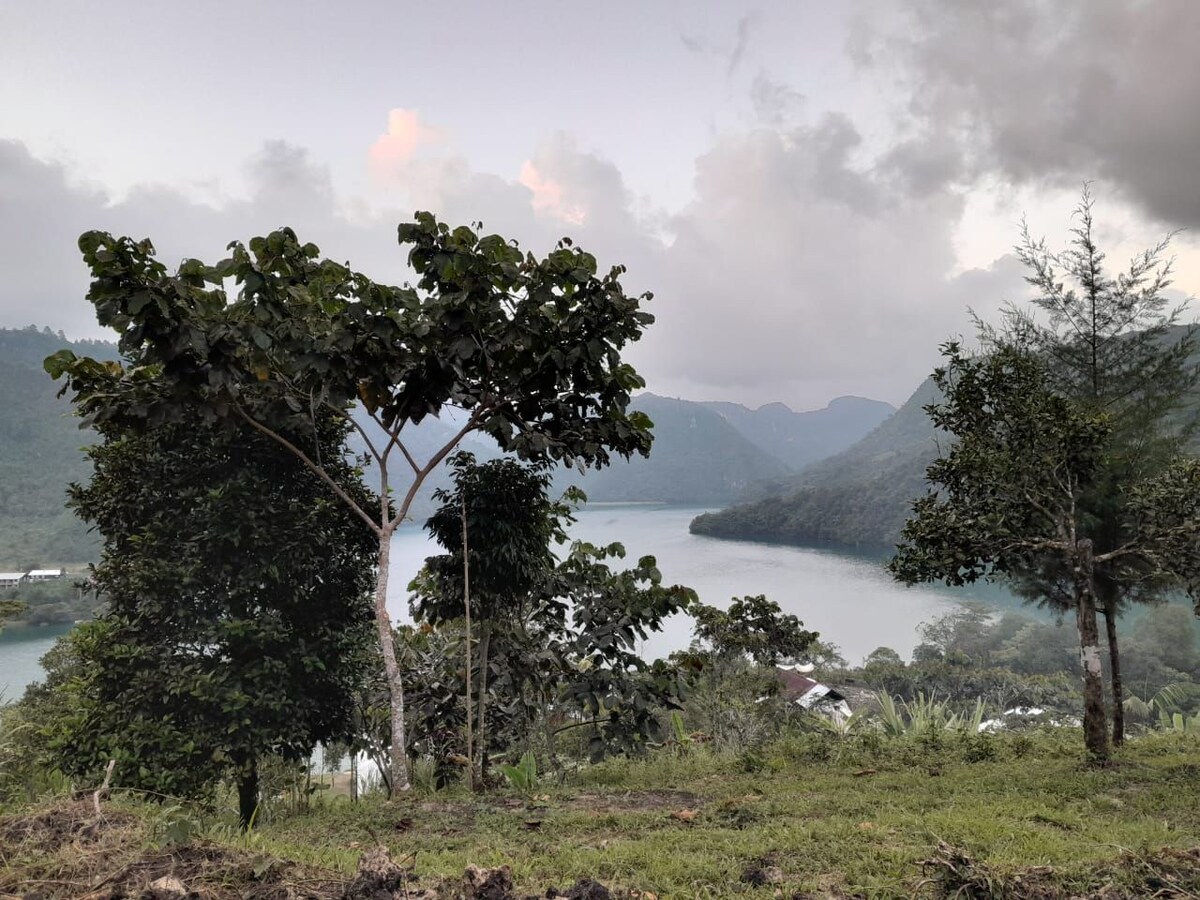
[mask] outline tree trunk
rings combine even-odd
[[[1108,591],[1104,600],[1104,612],[1106,624],[1106,634],[1109,648],[1110,670],[1110,682],[1112,701],[1112,741],[1114,746],[1122,746],[1124,738],[1123,694],[1116,622],[1117,618],[1116,603],[1113,591]]]
[[[249,769],[238,776],[237,787],[239,810],[239,825],[243,831],[249,830],[253,822],[259,801],[259,781],[257,763],[252,760],[249,764]]]
[[[391,619],[386,607],[387,589],[390,560],[390,546],[393,530],[385,527],[380,534],[377,581],[375,600],[375,614],[384,666],[389,688],[390,702],[391,745],[390,752],[390,792],[408,791],[410,787],[406,751],[406,737],[403,683],[397,660]]]
[[[480,762],[480,786],[486,786],[488,759],[488,732],[486,720],[486,709],[491,623],[485,620],[481,626],[480,663],[480,682],[478,690],[478,729],[477,740],[479,748]]]
[[[466,726],[466,749],[468,784],[469,790],[474,791],[476,786],[472,725],[472,704],[473,700],[472,689],[471,610],[470,603],[468,530],[465,498],[465,494],[462,498],[461,516],[463,548],[463,594],[465,622],[465,704]]]
[[[1100,655],[1094,584],[1093,548],[1091,539],[1085,538],[1076,541],[1074,559],[1074,587],[1077,623],[1080,641],[1080,656],[1083,680],[1085,745],[1092,762],[1105,762],[1108,758],[1109,752],[1102,672]]]

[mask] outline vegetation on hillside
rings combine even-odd
[[[771,403],[752,409],[737,403],[710,401],[699,404],[717,412],[757,447],[782,461],[795,471],[841,451],[869,433],[897,410],[889,404],[860,397],[846,396],[833,399],[822,409],[796,413],[783,403]]]
[[[43,358],[66,347],[104,359],[116,359],[115,345],[97,341],[69,342],[61,335],[31,327],[17,330],[0,329],[0,415],[4,416],[0,433],[0,570],[11,571],[62,565],[77,566],[95,559],[98,542],[66,507],[66,489],[71,482],[86,480],[90,467],[82,448],[94,440],[90,432],[81,430],[68,402],[57,397],[57,388],[42,369]]]
[[[634,400],[630,407],[646,414],[653,424],[654,446],[648,457],[613,462],[612,466],[582,474],[568,469],[561,470],[556,479],[557,485],[577,484],[593,499],[603,501],[649,501],[701,505],[726,503],[742,497],[756,482],[782,477],[791,471],[787,465],[747,438],[727,418],[704,404],[643,394]]]
[[[693,533],[716,537],[805,545],[827,543],[880,549],[894,545],[906,520],[912,499],[923,491],[925,467],[937,456],[937,439],[923,407],[935,397],[932,381],[927,381],[891,417],[846,450],[811,465],[791,478],[762,483],[753,490],[758,499],[697,517],[690,526]]]

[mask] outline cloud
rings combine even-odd
[[[694,199],[674,214],[638,209],[617,165],[561,133],[547,136],[518,171],[505,175],[476,171],[459,156],[412,158],[401,187],[418,208],[428,208],[452,224],[478,221],[535,253],[545,253],[566,233],[596,256],[602,268],[624,263],[628,291],[656,293],[649,308],[659,319],[630,357],[653,389],[695,398],[712,397],[813,406],[850,391],[900,401],[931,369],[940,340],[968,328],[967,305],[987,309],[1020,291],[1020,273],[1004,262],[955,277],[954,232],[964,204],[955,190],[935,184],[917,192],[887,155],[863,160],[863,139],[848,118],[833,115],[788,129],[764,128],[725,134],[695,162]],[[152,238],[168,266],[187,256],[216,259],[228,243],[289,223],[331,257],[347,261],[379,280],[398,283],[409,278],[395,240],[395,223],[410,216],[412,207],[365,210],[335,194],[326,167],[297,146],[270,141],[247,163],[248,197],[213,209],[162,187],[139,187],[120,202],[72,183],[63,167],[35,159],[19,143],[0,144],[0,267],[11,274],[0,291],[0,325],[47,324],[75,335],[96,335],[75,239],[87,227]]]
[[[162,260],[170,266],[189,256],[218,260],[229,241],[264,233],[285,224],[294,226],[305,239],[316,241],[329,256],[350,261],[382,280],[400,281],[406,273],[395,243],[394,225],[399,216],[391,213],[390,224],[354,223],[338,214],[327,168],[312,161],[306,150],[281,142],[267,142],[247,164],[248,196],[217,208],[193,201],[171,187],[139,185],[118,201],[98,189],[78,185],[62,165],[37,159],[18,141],[0,141],[0,268],[6,275],[0,290],[0,327],[42,323],[76,336],[101,336],[91,305],[84,300],[90,279],[77,250],[77,238],[85,230],[96,229],[152,239]]]
[[[906,114],[922,126],[924,146],[938,148],[939,163],[924,165],[922,154],[895,161],[902,168],[925,165],[917,180],[1000,176],[1018,184],[1077,187],[1083,180],[1100,179],[1115,187],[1145,213],[1172,225],[1200,224],[1200,182],[1194,176],[1195,161],[1200,153],[1200,118],[1192,114],[1200,87],[1200,5],[1190,0],[1133,3],[1126,0],[1011,0],[982,4],[966,0],[891,0],[866,4],[856,28],[856,46],[859,62],[879,69],[890,81],[898,74],[910,97]]]
[[[776,81],[763,72],[758,72],[751,85],[750,92],[751,102],[755,115],[762,124],[775,127],[782,126],[800,106],[805,99],[804,95],[785,83]]]
[[[732,44],[728,49],[720,44],[694,34],[682,33],[679,36],[684,49],[697,56],[712,56],[725,62],[725,78],[732,79],[745,59],[749,48],[752,32],[761,18],[756,10],[740,16],[735,26]]]
[[[962,197],[947,188],[916,195],[895,178],[886,161],[853,164],[861,140],[854,126],[842,116],[829,116],[814,124],[783,132],[766,129],[727,136],[697,162],[695,200],[671,221],[675,236],[656,271],[658,324],[651,338],[656,369],[669,378],[689,377],[692,395],[784,399],[802,405],[819,403],[834,386],[899,401],[929,372],[942,339],[970,328],[967,305],[979,307],[985,314],[1001,301],[1024,296],[1020,273],[1007,261],[955,277],[953,236],[962,211]]]
[[[376,139],[368,151],[368,163],[372,176],[382,182],[395,179],[413,160],[420,148],[442,142],[445,136],[442,130],[423,123],[417,110],[413,109],[396,108],[389,111],[387,132]]]
[[[581,226],[585,221],[587,213],[581,205],[570,205],[564,200],[564,186],[552,178],[544,177],[532,160],[526,160],[523,164],[518,181],[532,193],[532,206],[535,213],[541,215],[550,215],[563,222]]]
[[[730,53],[726,75],[730,78],[734,75],[744,58],[748,49],[752,29],[758,18],[757,13],[751,12],[740,17],[737,24],[735,43]]]

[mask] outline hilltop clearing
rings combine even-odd
[[[696,747],[680,756],[666,749],[640,761],[614,760],[521,794],[418,791],[392,804],[371,798],[357,804],[317,789],[304,814],[285,811],[281,802],[251,834],[240,838],[226,821],[171,805],[107,804],[98,819],[89,802],[41,807],[0,820],[0,850],[9,866],[0,879],[0,895],[65,897],[170,897],[170,893],[146,893],[155,880],[171,876],[199,897],[620,897],[624,898],[775,897],[1193,897],[1200,888],[1200,744],[1194,736],[1154,736],[1133,741],[1108,769],[1084,768],[1073,729],[1051,732],[900,741],[808,734],[732,757]],[[355,872],[363,853],[379,844],[407,873],[385,893],[355,894]],[[468,866],[510,869],[493,877],[491,894],[463,886]]]

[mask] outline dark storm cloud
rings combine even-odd
[[[1005,0],[983,3],[972,0],[898,0],[868,4],[857,25],[857,57],[889,74],[896,65],[911,97],[910,112],[927,130],[922,140],[934,153],[897,153],[893,163],[918,186],[972,174],[1004,177],[1019,183],[1076,185],[1094,178],[1109,182],[1144,211],[1170,224],[1200,224],[1200,181],[1194,177],[1195,161],[1200,152],[1200,119],[1194,112],[1200,91],[1200,3],[1190,0],[1135,2],[1128,0]],[[898,6],[900,19],[885,14]]]

